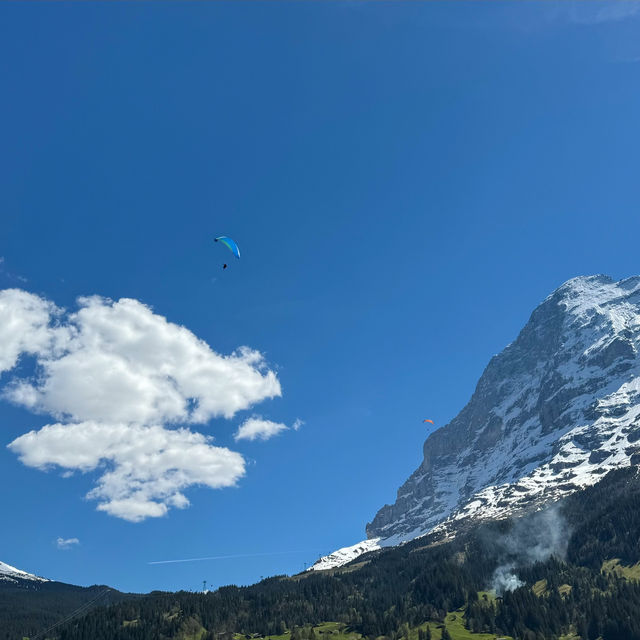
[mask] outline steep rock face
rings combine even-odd
[[[640,458],[640,276],[614,283],[607,275],[571,279],[547,298],[534,312],[517,339],[489,362],[470,401],[455,419],[426,438],[423,463],[398,491],[396,503],[384,506],[367,527],[367,538],[411,539],[444,522],[468,518],[499,517],[556,498],[598,480],[609,469],[634,463]]]

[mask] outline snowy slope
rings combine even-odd
[[[449,424],[430,435],[424,445],[424,461],[399,490],[395,504],[384,506],[367,527],[367,541],[342,549],[319,561],[313,568],[322,569],[340,565],[371,549],[398,544],[435,530],[453,533],[464,521],[499,518],[534,508],[598,481],[610,469],[640,463],[640,276],[617,282],[606,276],[573,278],[553,293],[536,309],[517,339],[489,362],[468,405]]]
[[[9,582],[16,582],[19,580],[27,580],[41,582],[49,582],[44,578],[42,578],[18,569],[0,561],[0,581]]]

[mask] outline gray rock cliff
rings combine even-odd
[[[389,545],[414,538],[441,526],[454,527],[459,520],[495,518],[530,509],[595,482],[610,469],[640,462],[640,276],[616,282],[605,275],[574,278],[560,287],[537,307],[515,341],[490,360],[469,402],[450,423],[431,434],[424,443],[424,461],[399,490],[394,504],[384,506],[367,526],[367,537]]]

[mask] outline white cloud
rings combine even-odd
[[[281,396],[281,387],[275,373],[267,368],[261,353],[244,346],[228,356],[218,354],[186,328],[169,322],[135,299],[122,299],[116,302],[96,296],[79,299],[79,311],[68,314],[41,297],[16,289],[0,291],[0,372],[14,368],[24,353],[35,358],[36,368],[34,377],[12,377],[2,392],[5,398],[33,411],[53,415],[57,422],[23,435],[9,445],[25,465],[43,469],[58,465],[66,476],[77,470],[85,472],[101,469],[102,475],[88,496],[99,501],[98,509],[133,522],[163,515],[172,507],[184,508],[190,503],[181,491],[192,485],[215,487],[233,486],[246,470],[243,456],[227,449],[211,445],[211,438],[184,428],[185,424],[203,424],[215,417],[229,418],[265,399]]]
[[[186,429],[167,429],[161,426],[149,426],[85,422],[77,424],[53,424],[23,435],[12,442],[9,447],[25,465],[45,470],[52,465],[87,472],[100,468],[102,473],[95,488],[86,497],[100,501],[98,509],[118,517],[135,522],[150,517],[158,517],[166,514],[170,506],[181,508],[188,506],[190,501],[181,492],[192,484],[218,488],[233,486],[245,472],[245,462],[241,455],[226,448],[210,445],[212,438]]]
[[[58,549],[62,550],[66,550],[70,548],[75,545],[79,545],[79,538],[73,538],[65,539],[58,537],[56,541],[56,545]]]
[[[44,357],[58,352],[70,339],[70,329],[53,326],[52,323],[61,312],[55,305],[37,296],[18,289],[8,289],[0,291],[0,374],[15,367],[21,354]]]
[[[92,420],[141,424],[174,423],[204,423],[213,417],[231,418],[235,413],[265,399],[281,395],[281,388],[274,371],[265,371],[262,354],[245,347],[228,356],[219,355],[187,329],[169,322],[138,301],[126,298],[116,302],[97,297],[79,299],[81,309],[67,319],[72,335],[62,356],[40,358],[41,374],[36,381],[17,380],[6,392],[8,399],[34,410],[49,413],[60,419],[78,421]],[[27,325],[21,335],[36,334]],[[40,314],[33,322],[42,321],[44,311],[39,308]],[[0,353],[5,349],[0,335]]]
[[[248,440],[253,441],[257,439],[266,440],[289,428],[285,424],[277,423],[254,416],[246,420],[238,429],[234,435],[234,440]]]
[[[300,419],[296,419],[293,424],[292,427],[292,428],[294,431],[298,431],[305,423]]]

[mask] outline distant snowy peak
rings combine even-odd
[[[49,580],[26,572],[4,563],[0,561],[0,581],[4,581],[17,582],[18,579],[42,582],[48,582]]]
[[[309,568],[311,570],[323,570],[338,567],[348,563],[365,553],[376,550],[380,548],[380,539],[377,538],[363,541],[353,546],[342,548],[328,555],[321,558]]]
[[[314,565],[314,569],[334,567],[358,556],[356,551],[399,544],[436,530],[452,533],[467,521],[500,518],[530,510],[598,481],[608,470],[640,463],[640,276],[616,282],[607,276],[598,275],[571,279],[546,298],[535,310],[517,338],[489,362],[469,402],[450,423],[432,433],[424,444],[424,461],[399,490],[394,505],[385,505],[366,528],[369,540],[336,552]]]

